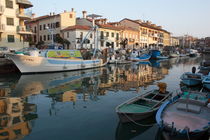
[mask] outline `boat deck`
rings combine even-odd
[[[187,127],[191,130],[189,131],[193,131],[197,129],[201,129],[206,126],[210,121],[210,108],[206,108],[208,107],[205,105],[201,105],[204,103],[200,102],[200,104],[199,104],[195,102],[188,102],[178,101],[174,104],[172,104],[167,107],[162,116],[163,119],[165,124],[172,125],[172,122],[174,122],[174,127],[179,130],[180,129],[182,130],[186,128]]]

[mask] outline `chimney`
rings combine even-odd
[[[53,15],[55,15],[55,12],[53,12]]]
[[[85,20],[87,17],[87,11],[82,11],[83,17]]]
[[[52,15],[51,11],[50,13],[50,17]]]
[[[32,13],[32,18],[35,18],[36,16],[36,14],[34,13]]]
[[[72,12],[74,12],[74,8],[72,8]]]
[[[65,13],[68,11],[64,10],[64,14]]]

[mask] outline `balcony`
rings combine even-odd
[[[23,20],[28,20],[32,19],[32,15],[30,13],[26,13],[19,11],[19,8],[16,12],[17,17]]]
[[[5,30],[5,25],[4,24],[0,24],[0,32],[4,32]]]
[[[24,8],[28,8],[33,7],[32,3],[30,1],[26,0],[16,0],[16,3],[23,7]]]
[[[26,26],[18,26],[17,28],[17,32],[20,34],[25,35],[29,35],[33,34],[31,29],[27,29]]]
[[[4,6],[0,5],[0,15],[2,15],[3,14],[5,9]]]

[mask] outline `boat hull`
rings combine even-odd
[[[193,86],[200,85],[201,84],[201,80],[188,79],[184,79],[183,78],[182,83],[188,86]]]
[[[155,110],[151,112],[141,113],[135,113],[137,114],[129,113],[123,113],[119,112],[117,113],[121,122],[124,123],[135,121],[139,121],[147,118],[153,116],[156,112],[158,110]]]
[[[15,65],[17,66],[21,73],[25,74],[26,73],[38,73],[53,72],[66,71],[77,70],[93,68],[100,67],[105,65],[107,64],[102,62],[104,61],[102,59],[88,60],[80,60],[62,59],[54,58],[36,57],[24,55],[8,54],[7,57],[12,60]]]

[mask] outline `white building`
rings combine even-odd
[[[70,43],[69,49],[82,49],[80,48],[90,49],[94,48],[94,34],[93,32],[89,33],[91,29],[91,27],[89,26],[76,25],[74,26],[70,26],[66,28],[63,31],[62,29],[63,38],[68,40]],[[83,45],[82,43],[81,45],[82,41],[84,41]],[[87,37],[88,32],[89,34]],[[86,41],[85,39],[86,37]]]

